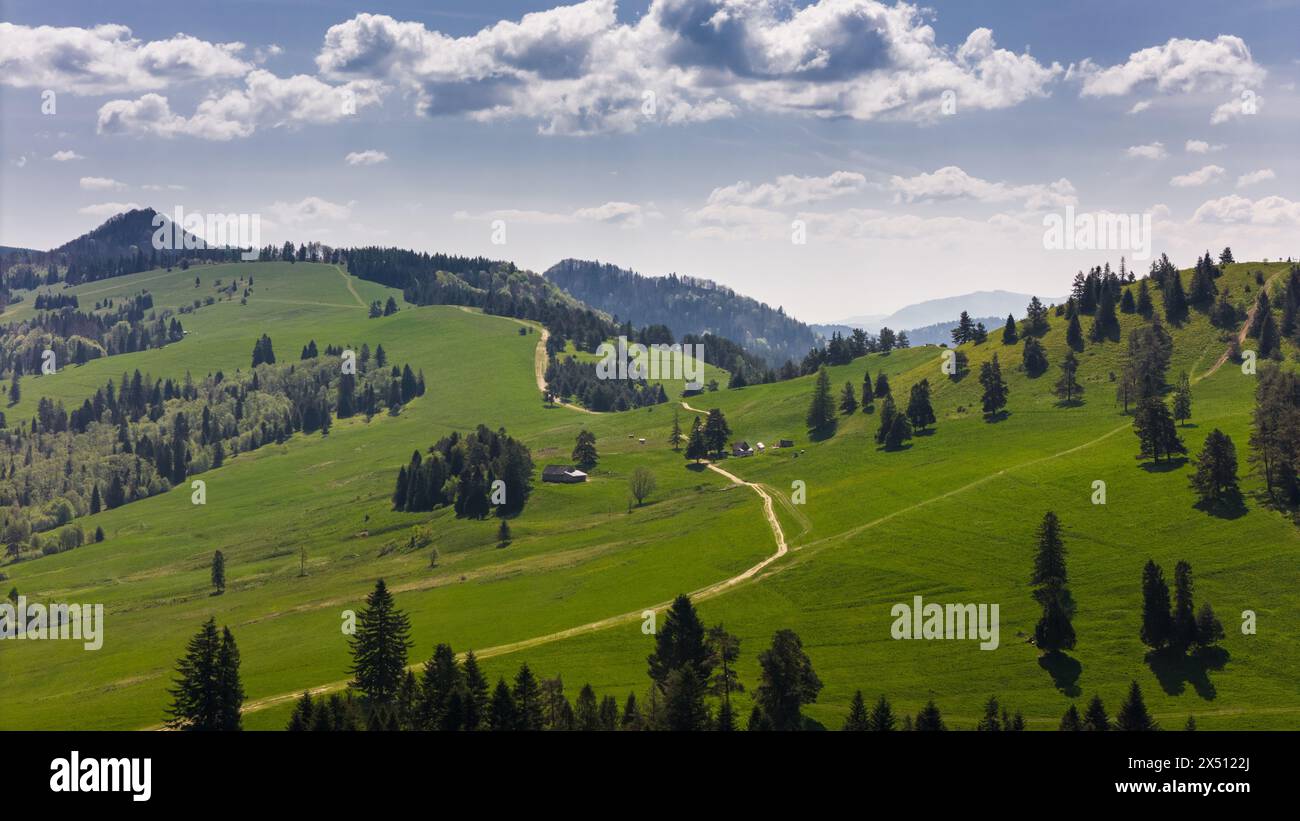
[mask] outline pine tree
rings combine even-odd
[[[1144,644],[1154,649],[1159,649],[1167,645],[1172,637],[1172,630],[1169,589],[1164,577],[1162,569],[1149,559],[1143,570],[1142,586],[1143,604],[1140,637]]]
[[[814,431],[824,431],[833,423],[835,416],[831,393],[829,372],[824,364],[818,370],[812,398],[806,418],[806,423],[809,430]]]
[[[1152,731],[1160,729],[1152,718],[1146,708],[1141,690],[1137,682],[1132,681],[1128,695],[1117,715],[1115,725],[1116,729],[1122,731]]]
[[[673,425],[668,442],[675,452],[681,450],[681,444],[687,440],[681,429],[678,410],[674,409]]]
[[[1143,279],[1139,284],[1136,310],[1138,314],[1144,318],[1148,319],[1152,316],[1154,309],[1147,280]]]
[[[660,688],[664,687],[670,672],[685,667],[691,667],[701,683],[709,681],[715,662],[715,658],[706,638],[706,630],[689,596],[680,593],[666,612],[664,620],[655,635],[655,650],[647,658],[649,676]]]
[[[1180,323],[1187,317],[1188,309],[1188,302],[1182,285],[1181,278],[1177,271],[1172,271],[1165,281],[1163,289],[1166,320],[1175,325]]]
[[[488,728],[493,731],[512,731],[520,729],[518,714],[511,691],[503,677],[498,679],[488,710]]]
[[[689,436],[685,452],[685,458],[696,462],[707,457],[708,450],[700,420],[697,415],[694,420],[690,436]]]
[[[894,450],[900,448],[904,443],[912,438],[912,428],[906,415],[895,413],[884,443],[887,450]]]
[[[803,705],[815,702],[823,684],[817,676],[797,634],[790,629],[781,629],[775,633],[771,647],[759,653],[760,683],[755,693],[755,701],[776,731],[802,730],[803,720],[801,709]]]
[[[527,731],[543,730],[543,718],[541,690],[536,678],[525,662],[517,673],[511,695],[514,703],[517,722],[516,729]]]
[[[635,694],[630,692],[624,706],[623,712],[619,723],[620,729],[636,731],[642,729],[642,718],[637,702]]]
[[[946,726],[943,721],[940,710],[931,698],[917,715],[914,726],[915,731],[946,731]]]
[[[1049,363],[1044,346],[1036,337],[1026,337],[1022,354],[1022,366],[1029,377],[1035,378],[1047,370]]]
[[[1058,728],[1059,731],[1073,732],[1082,730],[1082,721],[1076,706],[1072,703],[1065,712]]]
[[[909,401],[906,413],[908,420],[913,428],[922,431],[937,421],[930,399],[930,387],[928,379],[923,379],[911,387]]]
[[[1067,351],[1061,362],[1062,375],[1054,387],[1055,394],[1062,399],[1064,403],[1069,404],[1073,403],[1075,399],[1084,393],[1084,387],[1078,382],[1077,377],[1078,362],[1073,351]]]
[[[875,436],[875,441],[879,444],[885,444],[893,428],[895,418],[898,414],[892,396],[887,395],[882,405],[879,427]]]
[[[1108,731],[1112,729],[1109,718],[1099,695],[1094,695],[1085,712],[1082,729],[1086,731]]]
[[[851,415],[856,412],[858,405],[854,389],[851,382],[846,382],[842,391],[839,406],[841,413],[845,415]]]
[[[1008,386],[1002,379],[997,353],[995,353],[990,362],[986,362],[981,366],[980,383],[983,389],[982,403],[984,413],[991,422],[1007,402]]]
[[[842,730],[847,731],[861,732],[870,730],[870,721],[861,690],[857,690],[852,699],[849,713],[845,721]]]
[[[869,730],[876,732],[894,731],[896,720],[890,704],[883,694],[872,708],[869,721]]]
[[[722,411],[716,407],[709,411],[704,424],[704,440],[710,451],[720,456],[725,450],[732,432]]]
[[[594,691],[589,684],[584,684],[579,693],[574,706],[575,728],[579,731],[589,732],[601,730],[599,707]]]
[[[874,393],[873,384],[868,370],[864,375],[864,379],[861,390],[861,400],[860,405],[863,413],[870,413],[874,411]]]
[[[1084,339],[1077,313],[1070,318],[1067,329],[1066,338],[1067,345],[1072,351],[1081,352],[1084,347]]]
[[[1064,585],[1068,583],[1064,545],[1060,535],[1060,521],[1054,512],[1048,511],[1044,516],[1038,532],[1038,548],[1030,581],[1032,586],[1039,587],[1053,584]]]
[[[585,469],[589,469],[597,464],[598,458],[596,447],[596,438],[594,434],[583,428],[577,436],[575,446],[571,456],[575,464]]]
[[[1193,583],[1191,565],[1185,561],[1178,561],[1175,570],[1174,604],[1171,616],[1171,643],[1183,653],[1196,642],[1196,618],[1193,597]]]
[[[349,685],[366,695],[373,706],[382,707],[390,704],[398,692],[407,663],[407,652],[411,646],[409,617],[394,605],[394,601],[383,580],[379,579],[366,600],[366,606],[357,613],[355,633],[348,639],[353,662],[348,672],[354,676]]]
[[[1197,459],[1196,469],[1190,480],[1191,485],[1196,490],[1201,503],[1211,505],[1239,494],[1237,474],[1237,460],[1235,448],[1231,438],[1216,428],[1207,437],[1201,453]]]
[[[1002,339],[1004,345],[1013,345],[1017,343],[1019,336],[1015,320],[1012,314],[1009,313],[1004,327]]]
[[[875,384],[874,395],[877,398],[881,398],[892,395],[892,393],[887,376],[882,372],[878,374]]]
[[[996,696],[990,696],[985,704],[983,716],[976,726],[976,731],[991,732],[996,732],[1003,729],[1002,725],[998,717],[999,704]]]
[[[1133,429],[1140,441],[1140,456],[1150,457],[1158,463],[1162,457],[1172,458],[1174,454],[1187,453],[1186,448],[1178,434],[1172,414],[1166,404],[1158,396],[1148,396],[1140,401],[1134,413]]]
[[[1196,624],[1196,631],[1197,643],[1203,647],[1211,646],[1224,639],[1225,635],[1223,625],[1216,616],[1210,604],[1206,602],[1201,605],[1197,613]]]
[[[238,673],[239,655],[233,636],[226,627],[218,636],[214,618],[210,618],[188,643],[185,656],[176,663],[178,676],[169,692],[173,696],[166,723],[170,729],[193,730],[240,730],[240,710],[244,696]]]
[[[224,593],[225,587],[225,561],[222,552],[219,550],[214,553],[211,564],[211,583],[216,594],[220,594]]]
[[[708,727],[711,715],[705,701],[706,687],[696,670],[691,665],[671,670],[663,684],[664,700],[665,729],[678,732],[702,731]]]
[[[473,651],[467,651],[463,665],[464,704],[463,705],[463,729],[472,731],[486,728],[489,718],[489,688],[487,680],[478,664],[476,656]]]

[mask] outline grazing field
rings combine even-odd
[[[104,528],[106,542],[0,568],[29,600],[104,602],[108,620],[104,649],[89,654],[70,641],[0,643],[0,728],[144,728],[162,721],[172,669],[187,639],[210,614],[231,627],[240,643],[249,728],[283,728],[293,693],[346,681],[348,658],[339,620],[383,577],[414,622],[412,662],[423,661],[438,641],[481,651],[492,681],[527,661],[540,676],[562,675],[571,695],[587,681],[600,694],[644,693],[651,638],[641,631],[640,611],[742,573],[774,553],[775,543],[758,494],[711,471],[693,468],[666,444],[675,413],[686,431],[694,414],[676,402],[681,385],[664,385],[675,403],[599,416],[541,404],[533,368],[541,327],[452,307],[402,307],[391,317],[368,319],[367,303],[402,295],[324,265],[260,263],[150,272],[78,286],[81,304],[149,289],[159,308],[213,296],[215,279],[255,278],[247,304],[224,299],[181,316],[188,336],[165,348],[103,359],[24,382],[24,399],[6,412],[12,421],[30,415],[42,395],[77,404],[108,379],[139,368],[157,378],[248,368],[255,339],[268,333],[281,361],[295,360],[304,344],[384,347],[391,360],[424,370],[429,390],[395,416],[339,421],[327,437],[301,435],[238,457],[206,474],[207,505],[192,506],[187,486],[84,519],[85,528]],[[1300,660],[1295,571],[1300,539],[1290,519],[1262,504],[1259,480],[1245,477],[1246,513],[1226,519],[1195,509],[1188,464],[1144,464],[1112,380],[1136,315],[1121,313],[1121,342],[1089,343],[1079,357],[1084,403],[1062,408],[1052,391],[1066,347],[1061,317],[1043,340],[1052,367],[1034,379],[1020,369],[1021,345],[1004,346],[997,328],[983,345],[964,345],[971,372],[955,382],[941,371],[941,349],[930,347],[873,355],[830,369],[833,392],[884,372],[901,407],[912,384],[928,378],[939,423],[899,451],[885,452],[873,440],[880,412],[842,417],[832,437],[810,442],[804,423],[814,377],[691,396],[690,407],[723,409],[736,439],[797,444],[725,463],[725,469],[771,493],[789,551],[750,579],[699,598],[705,623],[722,623],[741,638],[740,678],[753,692],[758,676],[757,656],[780,627],[796,630],[826,687],[807,715],[837,730],[856,688],[912,713],[933,697],[952,728],[972,728],[989,694],[1024,714],[1031,729],[1054,729],[1066,707],[1099,693],[1114,713],[1130,680],[1138,680],[1157,719],[1176,728],[1191,714],[1204,729],[1300,728],[1294,673]],[[397,468],[445,434],[481,423],[524,439],[537,465],[566,462],[581,429],[594,431],[601,460],[586,485],[536,484],[507,548],[496,547],[496,522],[390,511]],[[1141,569],[1149,557],[1166,568],[1185,558],[1195,570],[1197,602],[1211,601],[1226,630],[1226,661],[1216,668],[1149,666],[1138,637]],[[1172,383],[1183,370],[1194,378],[1192,419],[1179,430],[1193,457],[1215,427],[1233,437],[1244,478],[1255,380],[1231,361],[1209,374],[1229,341],[1195,310],[1189,323],[1173,328]],[[1039,614],[1028,585],[1037,528],[1047,509],[1063,522],[1079,643],[1067,661],[1045,669],[1028,637]],[[893,641],[890,608],[917,595],[934,602],[999,603],[1002,646],[982,652],[976,642]],[[1005,419],[987,423],[980,411],[979,366],[996,353],[1011,391]],[[1243,310],[1253,302],[1256,270],[1271,278],[1286,265],[1230,264],[1222,280]],[[440,559],[431,568],[427,551],[384,550],[413,525],[432,521]],[[652,469],[659,486],[643,507],[629,505],[627,478],[638,465]],[[208,569],[214,549],[226,555],[228,591],[209,596]],[[505,652],[494,649],[597,622],[599,627]],[[1258,613],[1258,635],[1238,629],[1244,609]],[[807,486],[806,505],[789,500],[796,481]],[[1106,505],[1091,503],[1097,480],[1106,482]]]

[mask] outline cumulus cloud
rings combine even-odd
[[[1192,218],[1192,222],[1209,223],[1242,224],[1260,226],[1300,226],[1300,203],[1276,195],[1255,200],[1236,195],[1230,195],[1205,202],[1197,209]]]
[[[1128,111],[1129,114],[1138,114],[1150,108],[1152,104],[1150,101],[1144,100],[1135,103]]]
[[[655,0],[636,23],[618,22],[614,0],[588,0],[525,15],[518,21],[502,21],[468,36],[456,37],[384,15],[362,14],[328,29],[316,63],[323,75],[335,79],[367,79],[394,83],[412,96],[418,111],[431,115],[457,114],[480,120],[522,118],[536,121],[542,133],[629,132],[648,122],[678,124],[732,116],[743,109],[862,119],[932,120],[942,112],[946,91],[960,110],[1006,108],[1048,93],[1047,86],[1064,72],[1058,64],[1043,65],[1031,56],[998,48],[989,29],[975,29],[955,51],[939,45],[918,8],[905,4],[887,6],[876,0],[820,0],[794,10],[781,0]]]
[[[1205,141],[1188,139],[1185,143],[1185,149],[1186,153],[1194,153],[1201,154],[1219,151],[1223,149],[1224,145],[1213,145]]]
[[[460,221],[487,221],[502,220],[508,223],[535,224],[539,225],[556,224],[598,223],[623,227],[637,227],[643,224],[646,218],[658,218],[662,216],[654,207],[621,201],[610,201],[597,206],[580,208],[570,212],[555,212],[520,209],[498,209],[475,213],[462,210],[454,212],[453,218]]]
[[[94,191],[117,190],[126,189],[126,184],[110,178],[88,176],[80,178],[79,184],[83,190]]]
[[[72,150],[60,150],[51,155],[50,159],[59,162],[64,162],[76,160],[85,159],[85,157]]]
[[[345,156],[345,160],[348,164],[353,166],[360,165],[365,166],[378,164],[387,161],[389,158],[386,152],[370,149],[358,152],[350,152]]]
[[[1243,116],[1248,116],[1256,114],[1264,99],[1250,90],[1244,90],[1239,97],[1231,99],[1217,106],[1212,113],[1210,121],[1212,125],[1219,125],[1233,120]]]
[[[81,95],[127,93],[161,89],[171,84],[196,80],[226,79],[244,75],[252,66],[238,56],[245,46],[238,42],[215,44],[182,33],[165,40],[143,41],[134,37],[129,27],[109,24],[86,28],[75,27],[29,26],[0,22],[0,84],[21,88],[41,88]]]
[[[910,177],[892,176],[889,185],[895,192],[896,200],[910,202],[916,201],[968,199],[993,203],[1021,201],[1026,208],[1039,209],[1076,204],[1075,188],[1065,177],[1050,184],[1014,185],[1002,182],[994,182],[971,176],[958,166],[947,166],[930,173],[924,173]]]
[[[1167,152],[1162,142],[1157,141],[1152,143],[1127,148],[1126,155],[1130,157],[1150,159],[1162,159],[1167,156]]]
[[[1242,188],[1276,178],[1275,172],[1271,169],[1261,169],[1239,176],[1236,183],[1236,188]]]
[[[343,204],[335,203],[316,196],[308,196],[294,203],[276,201],[266,209],[273,215],[278,223],[291,226],[323,220],[339,221],[348,219],[351,215],[353,203]]]
[[[729,186],[714,189],[707,200],[711,204],[721,204],[776,208],[826,200],[860,191],[866,184],[866,178],[859,172],[837,171],[824,177],[787,175],[779,176],[775,181],[755,185],[745,180]]]
[[[139,204],[132,202],[123,203],[121,202],[106,202],[97,204],[85,206],[77,210],[82,214],[99,217],[108,217],[132,210],[136,210],[142,208]]]
[[[1140,89],[1151,88],[1164,93],[1184,93],[1230,89],[1237,91],[1261,84],[1267,72],[1254,61],[1249,49],[1241,38],[1233,35],[1220,35],[1213,40],[1171,39],[1163,45],[1150,47],[1130,54],[1125,62],[1103,68],[1088,60],[1071,67],[1070,74],[1082,80],[1081,97],[1100,97],[1126,95]]]
[[[97,131],[101,134],[151,135],[165,137],[186,136],[222,141],[250,136],[260,127],[286,127],[337,122],[355,114],[360,108],[378,103],[382,88],[374,81],[359,81],[333,86],[307,74],[283,78],[261,69],[250,71],[244,78],[245,87],[210,96],[199,104],[194,114],[188,118],[172,112],[167,98],[151,92],[135,100],[116,100],[106,103],[99,109]]]
[[[1171,185],[1177,187],[1191,187],[1203,185],[1220,180],[1225,173],[1225,169],[1216,165],[1208,165],[1190,173],[1173,177],[1170,181]]]

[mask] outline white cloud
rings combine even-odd
[[[777,208],[826,200],[860,191],[866,184],[866,178],[858,172],[837,171],[829,175],[820,177],[810,176],[782,175],[773,182],[762,183],[756,186],[745,180],[729,186],[714,189],[707,200],[711,204],[722,204]]]
[[[1137,114],[1147,110],[1151,107],[1152,103],[1146,99],[1135,103],[1128,111],[1129,114]]]
[[[645,218],[659,218],[663,216],[653,207],[623,201],[610,201],[598,206],[579,208],[571,212],[555,212],[521,209],[499,209],[476,213],[460,210],[453,213],[453,218],[459,221],[479,222],[501,220],[510,223],[543,225],[574,224],[582,222],[591,222],[624,227],[637,227],[643,224]]]
[[[1300,203],[1277,196],[1265,197],[1254,201],[1238,195],[1230,195],[1206,202],[1199,207],[1191,219],[1196,223],[1214,223],[1243,224],[1261,226],[1300,226]]]
[[[826,117],[928,121],[941,115],[945,92],[951,92],[958,111],[1006,108],[1048,93],[1048,86],[1064,72],[1058,64],[1043,65],[1031,56],[997,48],[989,29],[975,29],[955,51],[936,43],[918,8],[904,4],[889,6],[875,0],[819,0],[794,10],[783,0],[655,0],[636,23],[619,23],[613,0],[586,1],[525,15],[518,21],[502,21],[468,36],[456,37],[384,15],[362,14],[330,28],[316,62],[323,75],[337,79],[362,78],[396,83],[415,99],[417,110],[432,115],[461,115],[480,120],[525,118],[537,121],[542,133],[629,132],[647,123],[678,124],[732,116],[743,108]]]
[[[1226,146],[1220,145],[1213,145],[1205,141],[1188,139],[1185,143],[1185,149],[1186,153],[1192,153],[1203,154],[1222,150]]]
[[[349,165],[361,165],[365,166],[378,164],[387,161],[389,158],[386,152],[370,149],[358,152],[351,152],[346,155],[345,160]]]
[[[175,184],[169,184],[165,185],[157,184],[147,184],[140,186],[142,190],[155,192],[160,191],[177,191],[186,190],[186,186]]]
[[[1265,168],[1267,169],[1261,169],[1239,176],[1236,183],[1236,188],[1242,188],[1265,181],[1275,179],[1276,175],[1274,170]]]
[[[273,214],[279,224],[293,226],[323,220],[345,220],[351,217],[353,203],[339,204],[314,196],[309,196],[293,203],[277,201],[270,205],[267,210]]]
[[[119,202],[106,202],[97,204],[89,205],[78,209],[79,213],[92,216],[103,217],[113,216],[123,212],[140,209],[142,207],[136,203],[132,202],[123,203]]]
[[[220,141],[249,136],[260,127],[286,127],[337,122],[350,116],[363,107],[378,103],[381,89],[378,83],[363,80],[334,87],[306,74],[282,78],[258,68],[244,76],[245,87],[207,98],[199,104],[194,115],[187,118],[172,112],[166,97],[151,93],[134,100],[116,100],[106,103],[99,109],[97,131],[101,134],[147,134],[164,137],[184,135]]]
[[[79,184],[83,190],[94,191],[119,190],[125,189],[127,186],[122,182],[109,178],[86,176],[88,177],[80,177]]]
[[[1157,141],[1153,143],[1128,147],[1125,154],[1130,157],[1150,159],[1162,159],[1167,156],[1167,152],[1162,142]]]
[[[232,78],[244,75],[252,66],[237,56],[245,47],[239,42],[216,44],[180,33],[166,40],[142,41],[132,36],[131,28],[120,25],[106,24],[89,28],[15,25],[0,22],[0,84],[21,88],[38,88],[83,95],[135,92],[160,89],[179,82]]]
[[[1259,108],[1263,103],[1263,98],[1259,96],[1250,90],[1244,90],[1238,98],[1231,99],[1217,106],[1212,113],[1210,122],[1213,126],[1229,122],[1240,117],[1253,115],[1258,112]]]
[[[1177,187],[1191,187],[1203,185],[1220,180],[1225,173],[1225,169],[1216,165],[1208,165],[1190,173],[1173,177],[1170,181],[1171,185]]]
[[[76,160],[85,159],[85,157],[72,150],[60,150],[51,155],[50,159],[59,162],[64,162]]]
[[[892,176],[889,182],[899,201],[971,199],[991,203],[1021,201],[1026,208],[1038,209],[1068,205],[1076,203],[1075,189],[1068,179],[1063,178],[1048,184],[1014,185],[1002,182],[994,182],[971,176],[957,166],[948,166],[931,173],[924,173],[911,177]]]
[[[1229,90],[1239,91],[1262,83],[1267,71],[1254,62],[1249,49],[1241,38],[1233,35],[1220,35],[1211,41],[1174,38],[1164,44],[1133,52],[1125,62],[1102,69],[1089,59],[1071,68],[1070,74],[1082,78],[1081,97],[1096,97],[1126,95],[1140,88],[1151,88],[1166,93]]]

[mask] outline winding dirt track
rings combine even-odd
[[[1256,316],[1259,301],[1255,301],[1251,306],[1237,338],[1238,346],[1244,345],[1248,335],[1248,331]],[[1199,381],[1212,375],[1227,361],[1232,350],[1227,348],[1211,368],[1199,377],[1195,377],[1195,381]],[[1274,281],[1283,273],[1279,271],[1269,278],[1262,287],[1265,292],[1271,287]]]

